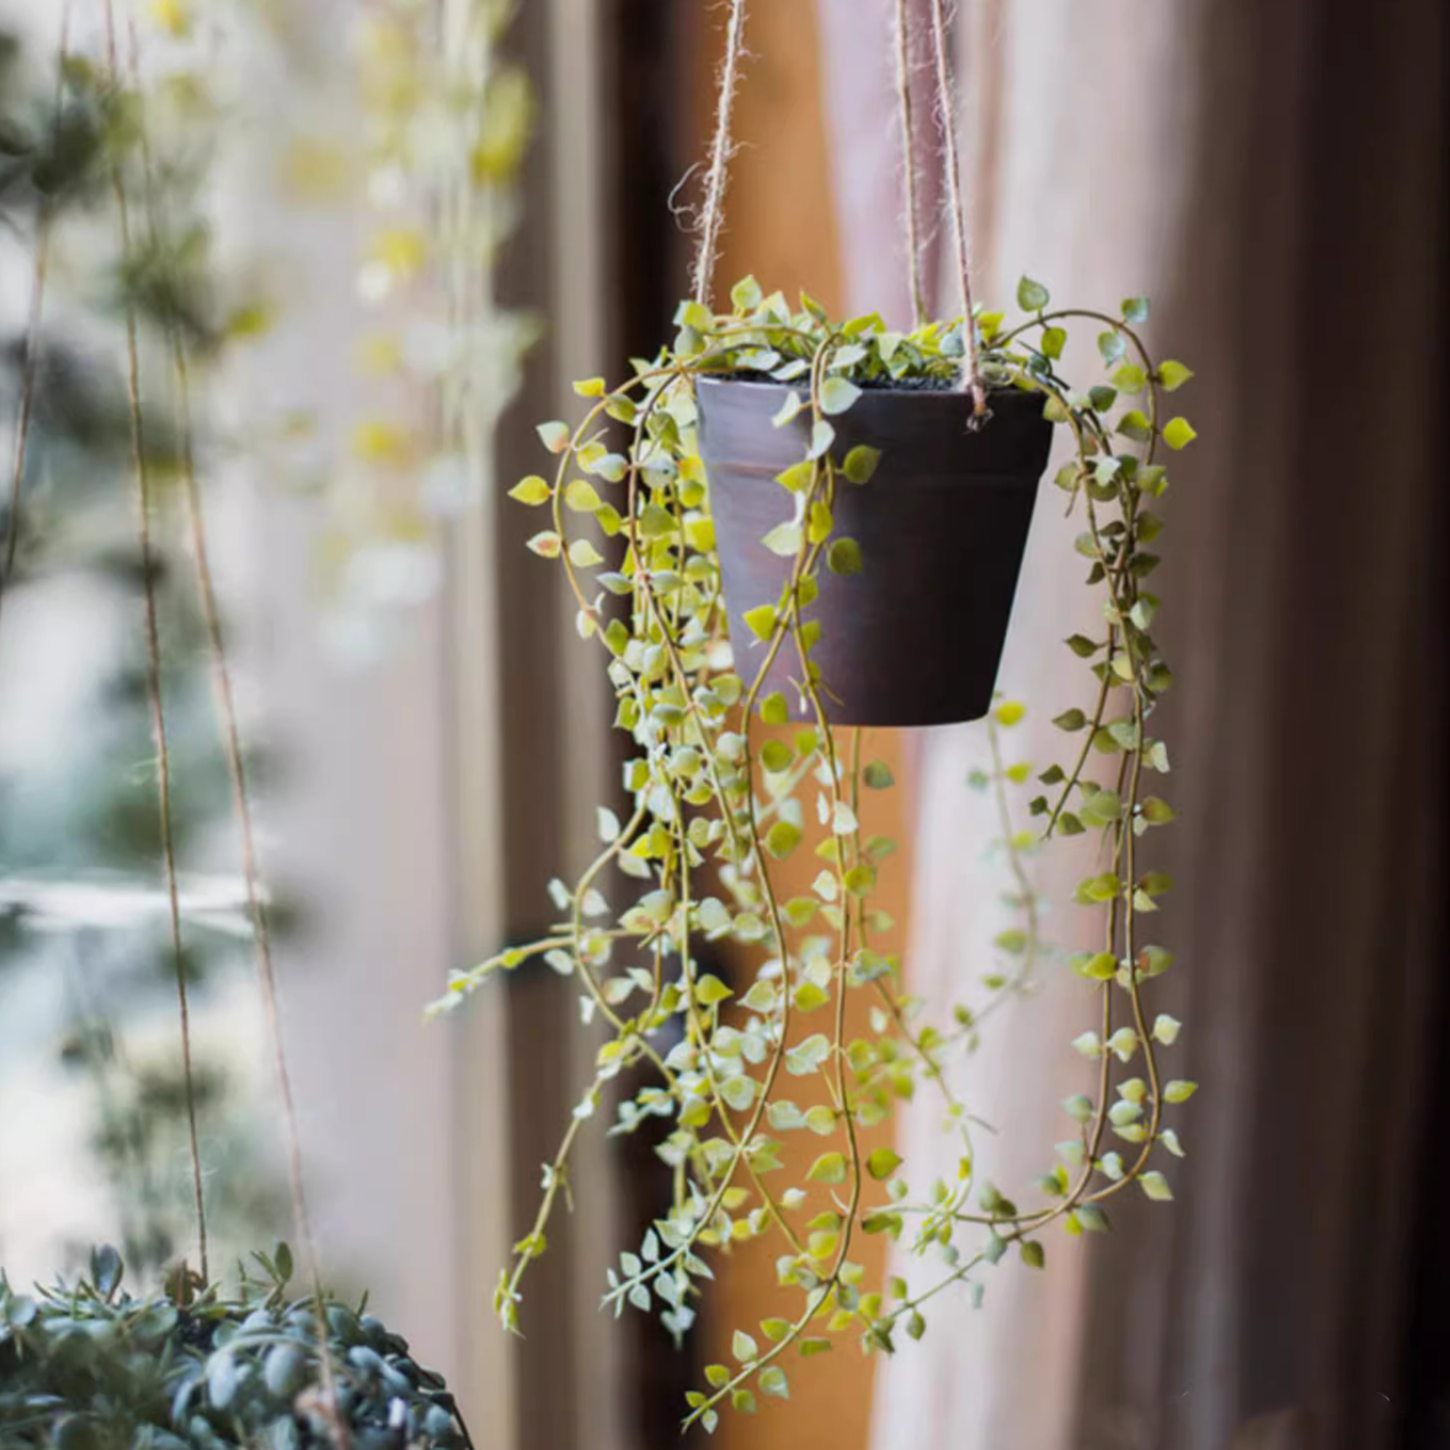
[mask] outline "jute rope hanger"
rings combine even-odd
[[[974,419],[980,424],[986,417],[986,395],[973,316],[968,238],[961,182],[955,100],[949,60],[945,0],[929,0],[938,121],[942,132],[946,188],[954,235],[966,363],[960,385],[972,393]],[[701,224],[700,237],[693,268],[695,301],[708,305],[722,221],[730,158],[734,149],[732,121],[742,53],[746,0],[731,0]],[[908,0],[895,0],[895,73],[903,151],[904,224],[909,286],[918,325],[926,320],[925,294],[920,272],[919,205],[916,186],[915,139],[909,81],[909,37]]]
[[[153,546],[150,523],[152,500],[150,469],[141,402],[137,317],[129,299],[124,314],[127,405],[143,589],[147,692],[156,757],[159,835],[168,905],[169,939],[177,996],[194,1203],[202,1278],[209,1281],[204,1185],[197,1129],[189,1006],[177,881],[177,868],[171,804],[171,768],[165,714]],[[129,261],[133,249],[128,201],[119,159],[111,166],[111,181],[117,209],[123,262]],[[120,89],[112,0],[105,0],[106,51],[110,86]]]

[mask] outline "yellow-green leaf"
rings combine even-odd
[[[524,478],[509,491],[509,497],[530,506],[537,506],[543,504],[551,497],[552,491],[546,480],[537,475],[531,475]]]

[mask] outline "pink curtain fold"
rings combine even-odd
[[[1445,1252],[1424,1206],[1435,1201],[1430,1116],[1444,1016],[1444,703],[1436,541],[1445,518],[1435,461],[1439,324],[1445,313],[1445,9],[1419,0],[1387,0],[1370,14],[1337,1],[1194,0],[1148,9],[1124,0],[999,0],[959,8],[957,69],[974,204],[979,296],[1008,304],[1019,271],[1049,282],[1058,301],[1107,306],[1140,291],[1154,297],[1149,345],[1190,364],[1198,377],[1174,398],[1202,435],[1173,467],[1159,634],[1180,681],[1163,712],[1175,764],[1167,790],[1183,819],[1154,846],[1179,884],[1159,921],[1179,960],[1156,1001],[1187,1023],[1172,1069],[1205,1085],[1179,1118],[1188,1158],[1170,1169],[1177,1202],[1126,1201],[1109,1239],[1049,1241],[1049,1271],[997,1270],[981,1311],[943,1303],[925,1339],[893,1358],[879,1379],[875,1444],[1059,1450],[1357,1450],[1450,1443],[1443,1331],[1426,1303],[1447,1287]],[[925,733],[917,743],[918,867],[909,968],[917,990],[950,1001],[998,924],[996,870],[979,849],[992,824],[963,781],[982,744],[970,727]],[[902,295],[897,171],[888,151],[890,57],[855,5],[818,0],[836,191],[853,311]],[[1056,966],[1038,999],[1000,1015],[957,1084],[1001,1130],[990,1172],[1005,1188],[1043,1170],[1062,1131],[1058,1099],[1081,1086],[1067,1041],[1084,1025],[1081,985]],[[1072,530],[1044,491],[1003,667],[1002,685],[1032,708],[1013,751],[1040,758],[1081,671],[1059,645],[1090,606],[1069,555]],[[950,1150],[924,1097],[908,1113],[905,1153],[918,1175]],[[1066,845],[1044,857],[1042,885],[1060,901],[1083,865]],[[1051,917],[1050,935],[1068,949],[1078,931],[1070,906]],[[1090,340],[1069,362],[1096,375]]]

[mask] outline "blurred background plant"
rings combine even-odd
[[[15,464],[0,504],[0,1110],[0,1258],[72,1268],[100,1238],[113,1237],[142,1281],[194,1246],[195,1235],[151,723],[124,340],[128,313],[138,320],[138,397],[152,497],[152,570],[170,751],[172,839],[180,863],[185,975],[200,1005],[194,1084],[213,1237],[223,1264],[277,1226],[281,1207],[265,1083],[259,1081],[244,897],[187,530],[185,481],[194,467],[225,529],[239,520],[233,496],[244,473],[305,500],[315,515],[313,590],[326,647],[354,662],[379,656],[407,634],[409,609],[438,589],[441,526],[480,504],[484,454],[534,327],[492,297],[493,258],[516,218],[516,183],[532,120],[529,84],[498,52],[511,7],[483,0],[447,7],[388,0],[351,16],[345,47],[323,46],[282,5],[161,0],[139,11],[76,2],[50,16],[0,15],[0,209],[5,287],[1,358]],[[358,380],[350,416],[320,418],[307,398],[241,411],[229,395],[237,359],[277,325],[293,298],[294,265],[285,244],[237,225],[238,171],[261,173],[281,205],[363,215],[354,293],[372,322],[356,354],[330,362]],[[260,70],[287,67],[306,102],[280,110],[252,83]],[[129,246],[119,228],[113,170],[130,201]],[[273,761],[254,751],[251,774],[265,786]],[[295,922],[283,889],[272,908],[284,927]]]

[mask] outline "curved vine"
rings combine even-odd
[[[600,853],[575,885],[550,884],[560,920],[546,935],[453,975],[436,1011],[452,1009],[493,974],[538,958],[583,984],[583,1017],[607,1028],[594,1070],[546,1176],[540,1211],[501,1277],[495,1305],[505,1327],[517,1330],[526,1268],[541,1254],[577,1135],[625,1069],[648,1066],[645,1085],[618,1100],[610,1133],[657,1132],[656,1152],[673,1170],[671,1199],[610,1274],[604,1304],[656,1312],[677,1337],[691,1326],[716,1253],[738,1243],[779,1239],[778,1284],[791,1309],[733,1337],[734,1364],[709,1365],[685,1418],[713,1430],[722,1406],[754,1411],[759,1396],[788,1396],[787,1353],[810,1357],[852,1333],[870,1349],[894,1350],[898,1329],[918,1338],[932,1297],[963,1281],[982,1293],[986,1272],[1013,1248],[1030,1268],[1045,1264],[1044,1231],[1058,1222],[1072,1236],[1107,1228],[1106,1202],[1134,1183],[1152,1200],[1172,1197],[1158,1154],[1183,1151],[1164,1113],[1193,1094],[1194,1082],[1166,1077],[1160,1058],[1182,1024],[1147,1007],[1147,984],[1173,962],[1142,925],[1172,883],[1143,862],[1144,835],[1175,817],[1146,781],[1169,770],[1166,744],[1148,733],[1154,709],[1173,678],[1150,632],[1161,601],[1146,587],[1162,522],[1151,506],[1168,486],[1159,448],[1182,449],[1195,435],[1182,416],[1163,422],[1164,398],[1192,376],[1178,361],[1154,362],[1139,334],[1148,303],[1129,298],[1119,313],[1049,308],[1048,289],[1027,278],[1019,285],[1020,324],[979,310],[974,320],[984,384],[1036,391],[1073,446],[1054,480],[1085,521],[1076,543],[1103,611],[1102,635],[1065,641],[1094,679],[1088,707],[1069,706],[1054,721],[1079,747],[1038,773],[1031,832],[1015,826],[1008,788],[1028,785],[1033,768],[1004,762],[1001,741],[1025,707],[999,697],[988,724],[991,765],[972,782],[994,792],[1018,925],[999,934],[994,947],[1009,966],[985,976],[986,1003],[954,1008],[950,1025],[918,1024],[926,1005],[904,990],[900,962],[871,944],[889,922],[872,901],[878,864],[895,843],[864,831],[871,794],[894,784],[882,762],[864,760],[862,731],[834,726],[813,651],[829,621],[808,617],[822,569],[856,573],[863,551],[835,529],[832,508],[841,487],[869,486],[880,455],[860,445],[837,457],[835,419],[868,387],[955,386],[969,347],[961,318],[892,332],[876,314],[836,324],[806,295],[797,309],[747,278],[733,289],[729,314],[683,302],[673,344],[614,388],[598,377],[574,385],[588,407],[577,427],[550,421],[537,430],[556,465],[515,485],[512,497],[549,515],[529,548],[561,565],[576,604],[579,633],[603,650],[621,728],[637,748],[624,771],[631,813],[599,808]],[[1092,1090],[1063,1104],[1076,1129],[1031,1189],[1043,1201],[1022,1208],[978,1173],[969,1109],[948,1082],[950,1054],[972,1050],[991,1011],[1029,991],[1044,944],[1025,855],[1050,839],[1098,832],[1105,856],[1073,897],[1101,914],[1101,946],[1069,959],[1094,999],[1092,1024],[1071,1046],[1096,1065]],[[806,414],[809,452],[781,475],[783,519],[764,542],[789,564],[785,589],[744,614],[754,639],[729,641],[698,424],[695,381],[703,375],[766,377],[782,387],[777,427]],[[961,1148],[956,1182],[913,1187],[892,1148],[865,1150],[860,1137],[922,1083],[940,1095]],[[919,1288],[898,1277],[872,1286],[849,1254],[860,1233],[904,1239],[929,1272]],[[1091,324],[1108,378],[1078,393],[1061,373],[1070,322]],[[754,954],[755,976],[740,995],[701,966],[698,945],[723,939]],[[812,789],[820,870],[809,893],[785,898],[777,864],[806,847]],[[824,1140],[803,1181],[776,1188],[785,1133]],[[766,677],[785,649],[805,724],[784,735],[792,704]],[[846,1003],[853,991],[872,997],[868,1034],[848,1039]],[[791,1082],[818,1084],[819,1102],[799,1107]],[[619,906],[604,895],[611,868],[630,898]]]

